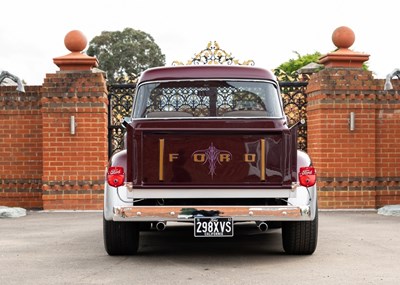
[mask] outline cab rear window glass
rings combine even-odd
[[[261,81],[228,81],[224,80],[212,81],[175,81],[147,83],[140,86],[136,95],[134,112],[133,116],[137,118],[176,117],[266,117],[279,118],[283,117],[280,97],[275,85],[269,82]]]

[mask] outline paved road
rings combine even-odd
[[[169,227],[163,232],[145,232],[141,234],[140,254],[132,257],[110,257],[104,251],[102,235],[102,214],[98,212],[29,212],[26,217],[11,219],[0,219],[0,284],[186,284],[332,284],[398,284],[400,279],[400,217],[383,216],[373,212],[320,212],[319,242],[316,252],[311,256],[288,256],[283,253],[280,230],[276,229],[263,233],[248,225],[235,228],[236,237],[227,239],[194,239],[192,227],[179,225]]]

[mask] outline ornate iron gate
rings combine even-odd
[[[108,153],[110,157],[115,153],[123,149],[124,138],[125,130],[121,123],[124,117],[131,117],[132,107],[136,83],[128,83],[126,84],[114,84],[108,86],[108,98],[109,102],[108,119]]]
[[[133,99],[136,84],[132,83],[127,84],[116,84],[108,86],[109,98],[109,132],[108,136],[109,152],[109,157],[115,153],[123,149],[125,129],[122,127],[121,122],[123,118],[131,116]],[[283,100],[284,108],[290,124],[291,125],[303,119],[307,122],[306,118],[307,97],[305,91],[307,85],[307,81],[280,81],[281,93]],[[299,148],[305,151],[307,150],[307,123],[301,125],[298,132],[298,140]]]
[[[127,78],[127,84],[116,84],[108,86],[109,96],[109,133],[108,137],[109,147],[109,158],[113,154],[123,149],[125,129],[120,125],[123,118],[131,115],[134,92],[136,86],[134,78]],[[305,91],[308,82],[309,76],[305,75],[290,76],[277,68],[274,72],[280,83],[281,91],[285,112],[291,125],[303,119],[306,121],[306,111],[307,99]],[[253,60],[240,61],[236,59],[229,53],[219,47],[218,42],[209,42],[206,48],[198,53],[191,59],[187,61],[186,65],[213,64],[242,65],[255,65]],[[299,148],[305,151],[307,150],[307,123],[300,125],[298,133],[298,140]],[[174,60],[173,65],[184,65],[184,63]]]
[[[281,90],[281,95],[283,100],[284,110],[289,122],[289,126],[303,120],[305,124],[301,124],[298,130],[298,145],[301,150],[307,151],[307,99],[306,88],[311,75],[307,74],[297,74],[289,76],[284,72],[277,69],[273,71],[278,78]]]
[[[284,110],[289,122],[289,125],[293,125],[295,123],[299,121],[304,120],[304,124],[301,124],[298,131],[298,144],[300,149],[307,151],[307,116],[306,112],[307,102],[307,97],[305,92],[308,82],[300,82],[292,81],[294,82],[284,81],[285,82],[280,82],[281,92],[283,99]]]

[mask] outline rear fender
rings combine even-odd
[[[311,187],[306,188],[302,186],[297,187],[296,192],[296,197],[288,199],[289,205],[300,206],[305,206],[310,205],[311,214],[311,218],[314,219],[317,207],[317,183]],[[297,173],[299,173],[300,167],[311,166],[312,164],[311,158],[309,156],[306,152],[299,150],[297,152]],[[297,179],[298,181],[298,176]]]
[[[118,187],[118,189],[109,185],[105,176],[104,197],[104,206],[103,210],[104,212],[104,216],[106,220],[112,220],[113,216],[113,208],[116,206],[131,206],[132,203],[123,202],[122,200],[126,201],[130,200],[127,197],[127,188],[124,186]],[[113,155],[110,160],[106,170],[105,175],[107,175],[107,171],[108,167],[113,166],[122,166],[126,173],[127,167],[126,169],[127,163],[127,150],[123,150]],[[121,201],[120,196],[122,199]],[[125,177],[126,180],[126,174]]]

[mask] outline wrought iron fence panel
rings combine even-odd
[[[283,99],[283,105],[286,116],[287,116],[289,125],[292,125],[304,119],[304,124],[301,124],[298,130],[298,145],[301,150],[307,151],[307,110],[306,112],[307,104],[307,97],[305,92],[308,82],[289,82],[280,82],[281,91],[281,95]]]
[[[109,96],[109,132],[108,136],[109,150],[109,157],[124,148],[124,141],[125,129],[121,123],[124,117],[131,117],[133,100],[136,84],[129,83],[131,84],[116,84],[108,86]],[[281,93],[283,100],[284,109],[290,125],[291,125],[303,119],[306,122],[300,126],[298,132],[298,144],[300,149],[307,151],[307,112],[306,114],[307,102],[306,89],[308,82],[306,81],[280,81]],[[283,79],[294,79],[292,78],[286,77]]]
[[[109,111],[108,118],[108,138],[109,158],[115,153],[123,149],[124,147],[124,141],[125,129],[122,125],[122,121],[124,117],[130,117],[132,112],[133,101],[136,84],[116,84],[108,86]]]

